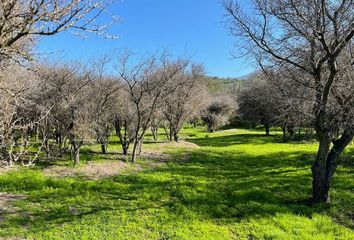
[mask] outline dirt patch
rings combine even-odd
[[[174,141],[170,142],[164,142],[154,143],[152,148],[148,149],[145,149],[143,144],[143,148],[144,152],[151,153],[149,152],[158,153],[162,153],[167,149],[195,149],[200,148],[200,146],[194,143],[189,142],[185,141],[181,141],[177,142]]]
[[[17,212],[18,210],[17,208],[13,206],[13,203],[17,201],[25,199],[27,197],[24,195],[16,194],[12,194],[1,192],[0,193],[0,223],[3,219],[3,215],[6,214],[12,214]]]
[[[186,151],[186,152],[178,154],[178,159],[176,160],[180,160],[183,161],[188,159],[190,155],[189,151],[186,150],[191,149],[201,148],[198,145],[190,142],[185,141],[173,142],[166,142],[156,143],[154,148],[152,149],[144,149],[142,152],[143,157],[148,158],[146,159],[154,160],[155,164],[152,165],[156,165],[156,163],[162,163],[172,161],[176,161],[175,156],[174,158],[173,154],[164,153],[165,149],[171,148],[178,149],[185,149]]]
[[[157,162],[167,162],[171,160],[172,160],[172,156],[168,154],[161,153],[153,150],[149,150],[147,151],[142,151],[141,155],[145,158],[145,159]]]
[[[0,165],[0,175],[5,174],[11,171],[16,170],[19,168],[17,166],[9,167],[1,167]]]
[[[200,148],[200,146],[194,143],[189,142],[185,141],[173,142],[175,141],[167,143],[161,143],[164,144],[170,144],[168,145],[180,148],[186,148],[193,149]]]
[[[131,167],[131,164],[123,162],[92,162],[78,168],[69,168],[65,166],[55,166],[44,169],[43,172],[45,175],[53,177],[73,177],[80,176],[85,178],[94,180],[112,177],[127,169]]]
[[[113,177],[121,173],[125,170],[129,169],[134,170],[140,170],[143,168],[138,164],[133,164],[122,161],[113,161],[109,162],[90,162],[84,165],[77,168],[72,168],[65,166],[52,166],[47,168],[42,171],[46,176],[55,177],[81,177],[94,180]],[[154,149],[144,149],[140,155],[147,161],[148,165],[154,166],[158,165],[174,160],[173,155],[168,154],[163,152],[166,148],[170,148],[191,149],[200,148],[196,144],[184,141],[178,142],[170,142],[154,143]],[[190,154],[189,152],[180,154],[180,160],[185,160],[189,158]]]

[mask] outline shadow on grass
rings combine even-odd
[[[80,150],[80,162],[85,164],[86,163],[94,161],[112,161],[123,160],[122,154],[121,152],[111,151],[104,154],[102,154],[102,152],[98,150],[93,150],[88,148],[84,148]],[[71,158],[71,156],[70,152],[65,152],[62,156],[56,155],[51,156],[49,159],[44,157],[38,161],[36,163],[35,168],[44,169],[53,166],[63,166],[74,167],[74,162]]]
[[[201,146],[221,147],[225,147],[233,145],[246,144],[256,144],[273,143],[278,139],[277,137],[273,135],[269,136],[265,136],[265,135],[260,133],[257,133],[253,134],[236,134],[224,136],[213,137],[197,138],[192,138],[187,140]]]
[[[219,136],[215,137],[207,135],[203,138],[189,138],[188,141],[192,142],[200,146],[223,147],[227,147],[227,146],[244,144],[255,145],[270,143],[284,143],[281,135],[277,134],[267,136],[261,133],[255,133],[251,134],[236,134],[224,136]],[[284,144],[304,144],[304,142],[295,140],[290,140]],[[316,140],[312,139],[313,140],[306,140],[305,142],[313,142]]]

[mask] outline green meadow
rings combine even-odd
[[[100,145],[85,146],[82,150],[82,162],[78,169],[93,165],[97,168],[101,164],[107,168],[118,162],[120,167],[116,173],[94,178],[95,172],[89,176],[75,172],[68,155],[49,164],[38,163],[32,168],[19,168],[0,174],[0,192],[13,196],[13,199],[0,202],[2,208],[0,218],[0,238],[9,239],[178,239],[347,239],[354,239],[354,147],[350,146],[342,156],[331,190],[332,204],[311,206],[308,201],[311,196],[311,164],[315,156],[317,145],[316,141],[292,141],[288,143],[282,143],[280,133],[275,131],[273,136],[266,137],[261,130],[230,129],[213,133],[206,133],[203,127],[192,128],[186,127],[180,137],[187,142],[175,143],[162,143],[164,138],[161,131],[160,142],[154,143],[149,135],[143,147],[143,153],[136,164],[127,163],[119,158],[119,145],[116,138],[112,137],[108,155],[99,154]],[[70,175],[48,174],[48,169],[60,168],[64,172],[74,172]]]

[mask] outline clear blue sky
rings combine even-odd
[[[95,56],[113,52],[128,48],[138,53],[147,54],[155,52],[159,49],[166,48],[176,57],[183,56],[186,51],[193,54],[193,60],[204,64],[208,75],[224,77],[236,77],[245,75],[253,71],[251,64],[244,59],[232,59],[230,53],[232,49],[233,41],[221,23],[222,18],[224,14],[218,0],[122,0],[109,8],[109,12],[122,18],[122,23],[111,27],[110,32],[120,37],[116,40],[108,39],[91,35],[88,39],[83,39],[68,33],[61,33],[55,36],[42,39],[38,45],[38,51],[45,54],[58,53],[70,59],[89,59]]]

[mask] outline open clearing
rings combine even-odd
[[[340,165],[336,174],[331,192],[332,205],[311,207],[306,203],[311,194],[311,174],[310,167],[318,144],[302,142],[280,143],[280,136],[265,137],[262,132],[245,130],[230,130],[207,134],[200,128],[188,128],[183,130],[183,137],[189,142],[175,143],[152,143],[149,138],[144,146],[142,155],[135,166],[116,159],[111,153],[106,156],[88,157],[89,151],[94,152],[99,149],[99,145],[92,145],[81,155],[84,162],[79,168],[74,169],[67,159],[49,166],[38,166],[32,169],[17,169],[0,175],[0,203],[12,211],[1,211],[0,236],[6,239],[21,238],[36,239],[354,239],[354,181],[352,177],[354,172],[353,161],[354,147],[348,148],[342,158],[344,163]],[[119,149],[112,147],[111,151],[116,153]]]

